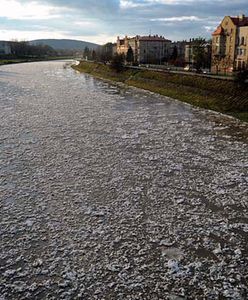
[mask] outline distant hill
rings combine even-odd
[[[84,50],[86,46],[87,47],[91,49],[95,49],[100,46],[97,44],[92,43],[84,41],[77,40],[63,39],[40,39],[36,40],[33,40],[29,42],[34,45],[40,44],[44,44],[49,46],[56,50]]]

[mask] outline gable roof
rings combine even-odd
[[[243,26],[248,26],[248,17],[243,16],[245,17],[241,18],[237,17],[230,17],[230,18],[234,24],[235,25],[240,27]]]

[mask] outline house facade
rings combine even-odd
[[[186,45],[185,46],[185,64],[188,65],[193,65],[194,61],[193,50],[193,46],[189,44],[188,44]]]
[[[186,45],[189,43],[185,40],[181,41],[172,42],[170,46],[170,55],[173,55],[173,53],[175,50],[176,48],[177,56],[178,58],[183,59],[185,58],[185,53]]]
[[[132,48],[134,58],[134,62],[141,64],[161,64],[165,60],[169,58],[170,52],[170,47],[171,41],[161,36],[156,35],[152,36],[151,35],[147,36],[138,36],[133,37],[127,37],[127,36],[123,39],[117,38],[117,53],[122,54],[126,56],[129,48]]]
[[[232,73],[232,72],[248,68],[248,19],[245,15],[241,15],[237,17],[226,16],[218,27],[212,35],[212,60],[211,71],[214,73]]]
[[[11,54],[11,48],[9,43],[5,41],[0,41],[0,55],[7,55]]]
[[[200,45],[199,46],[198,39],[191,38],[190,41],[185,44],[185,65],[190,66],[194,66],[196,62],[195,59],[195,48],[201,48],[204,55],[204,60],[202,63],[202,67],[205,68],[209,69],[211,64],[211,45],[209,42],[205,42]]]

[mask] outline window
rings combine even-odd
[[[246,55],[246,50],[244,49],[238,48],[237,51],[237,55],[243,56]]]
[[[241,45],[244,45],[245,40],[243,36],[241,39]]]

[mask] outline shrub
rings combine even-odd
[[[117,54],[115,54],[112,60],[110,65],[112,69],[116,71],[116,72],[120,72],[124,70],[124,60],[125,60],[123,55]]]
[[[248,79],[248,70],[244,70],[237,72],[235,75],[235,80],[238,84],[243,85],[245,84],[247,79]]]

